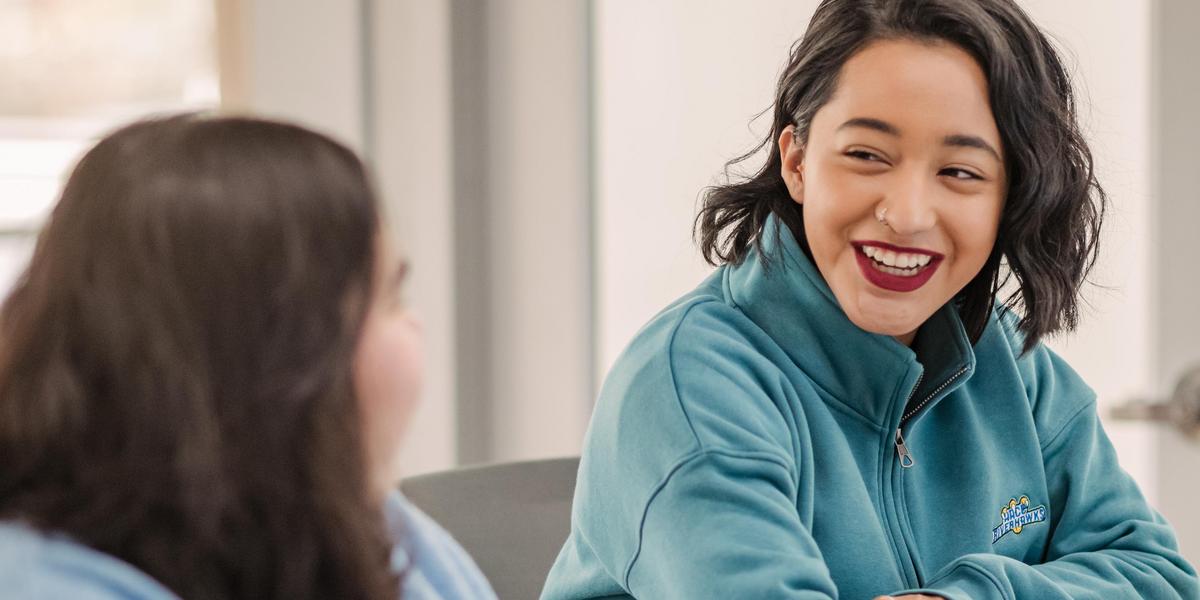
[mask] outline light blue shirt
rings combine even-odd
[[[47,534],[16,523],[0,522],[0,597],[34,600],[70,598],[76,600],[178,600],[177,596],[152,578],[124,561],[81,545],[60,534]],[[477,566],[447,532],[397,492],[386,499],[384,509],[389,533],[396,542],[391,557],[392,569],[398,573],[405,572],[400,596],[406,600],[495,599],[495,595]]]

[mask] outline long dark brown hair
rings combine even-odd
[[[772,213],[806,247],[802,208],[791,199],[780,174],[781,156],[776,142],[785,128],[794,125],[801,140],[806,140],[813,116],[831,98],[844,62],[873,41],[899,38],[953,43],[973,56],[987,77],[991,108],[1003,141],[1009,187],[993,252],[979,274],[958,294],[956,301],[972,342],[982,335],[994,306],[1003,267],[1016,278],[1020,288],[1003,302],[1021,318],[1018,326],[1028,351],[1045,335],[1076,327],[1080,289],[1096,259],[1106,196],[1095,175],[1092,155],[1078,125],[1071,80],[1051,42],[1013,0],[824,0],[817,8],[803,37],[795,44],[777,86],[771,130],[755,149],[729,163],[726,170],[754,156],[765,147],[770,151],[765,165],[752,176],[708,189],[694,227],[704,258],[712,264],[741,263],[755,247],[761,250],[762,229]]]
[[[81,543],[130,562],[184,598],[395,599],[399,588],[387,565],[388,546],[379,508],[369,495],[360,419],[351,376],[353,356],[369,300],[379,223],[377,206],[361,161],[346,147],[301,127],[256,119],[183,115],[134,123],[104,138],[80,160],[38,241],[31,263],[0,311],[0,517],[68,535]]]

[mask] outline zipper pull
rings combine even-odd
[[[895,442],[897,453],[900,460],[900,463],[903,468],[911,468],[916,464],[904,441],[900,427],[896,431]]]

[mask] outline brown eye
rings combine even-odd
[[[958,168],[946,168],[939,171],[939,175],[949,176],[954,179],[967,181],[968,180],[983,180],[983,178],[977,174],[967,170]]]
[[[861,150],[850,150],[845,153],[846,156],[867,162],[884,162],[882,158],[873,153]]]

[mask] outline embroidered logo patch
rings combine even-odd
[[[1022,496],[1018,499],[1013,498],[1000,510],[1001,524],[993,529],[992,540],[993,545],[1002,537],[1010,532],[1017,535],[1021,534],[1024,528],[1028,525],[1045,521],[1047,517],[1047,508],[1043,505],[1031,507],[1028,496]]]

